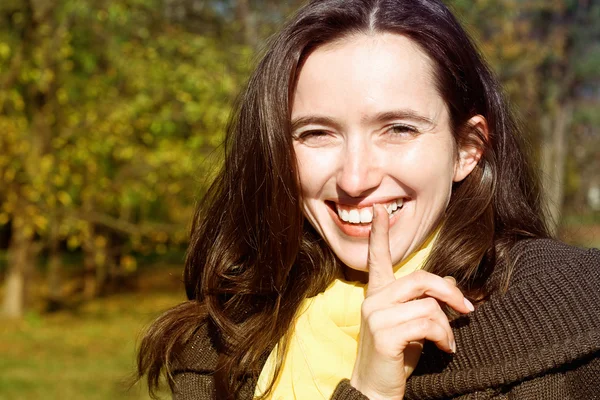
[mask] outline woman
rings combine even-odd
[[[593,383],[600,383],[599,252],[572,248],[549,239],[539,202],[539,191],[519,143],[522,135],[509,111],[496,80],[453,15],[438,0],[322,0],[309,3],[275,37],[241,97],[227,135],[225,165],[195,216],[184,276],[188,301],[166,312],[149,329],[139,349],[138,372],[155,388],[164,370],[176,399],[325,398],[343,399],[466,398],[594,398]]]

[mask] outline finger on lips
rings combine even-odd
[[[377,204],[373,206],[373,220],[371,226],[371,232],[369,236],[368,270],[369,276],[369,281],[367,291],[368,295],[377,291],[395,281],[392,264],[389,243],[389,217],[382,205]]]
[[[389,222],[388,215],[381,205],[373,205],[373,218],[369,240],[368,267],[369,280],[367,288],[367,295],[362,307],[362,313],[373,336],[382,348],[386,348],[385,341],[388,340],[401,346],[412,341],[418,342],[424,339],[434,342],[441,350],[454,353],[456,349],[453,333],[447,317],[442,310],[438,302],[442,302],[459,312],[466,313],[473,311],[473,306],[457,287],[455,279],[450,276],[442,277],[423,271],[417,271],[398,280],[394,278],[389,241]]]

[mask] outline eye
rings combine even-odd
[[[332,141],[334,135],[328,131],[315,129],[317,130],[308,130],[300,132],[294,134],[293,139],[301,143],[309,145],[314,146],[326,144]]]
[[[312,137],[316,137],[325,136],[329,134],[325,131],[321,130],[308,130],[310,131],[305,131],[301,132],[294,136],[298,139],[301,140]]]
[[[388,129],[386,133],[392,137],[392,138],[407,139],[417,136],[420,132],[414,127],[409,125],[401,124],[394,124]]]

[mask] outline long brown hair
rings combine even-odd
[[[356,33],[392,32],[411,38],[433,61],[437,87],[449,110],[456,143],[482,147],[483,155],[475,170],[462,182],[455,185],[439,236],[425,268],[438,275],[453,275],[467,295],[476,300],[482,300],[500,285],[491,286],[487,279],[497,265],[503,264],[500,282],[507,282],[511,270],[507,252],[520,239],[547,236],[540,203],[539,189],[521,144],[522,134],[507,105],[499,85],[468,36],[448,9],[438,0],[317,0],[309,3],[294,16],[271,42],[238,101],[226,135],[224,166],[195,213],[184,276],[188,302],[168,311],[150,327],[141,344],[138,355],[138,372],[140,377],[147,375],[151,391],[157,387],[161,373],[165,372],[171,385],[170,367],[173,359],[201,324],[209,324],[219,333],[216,345],[220,355],[214,379],[218,398],[235,398],[245,378],[258,376],[265,356],[279,343],[278,366],[282,360],[295,314],[303,300],[320,292],[332,281],[340,265],[334,254],[303,217],[297,171],[290,130],[290,105],[298,72],[303,60],[317,47]],[[466,125],[470,117],[478,114],[486,117],[489,128],[488,137]]]

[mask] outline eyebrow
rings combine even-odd
[[[397,110],[381,112],[371,116],[364,116],[360,122],[373,124],[374,123],[382,123],[394,120],[409,120],[418,123],[430,125],[434,125],[434,121],[431,119],[421,115],[415,111],[410,109],[404,109],[400,110]],[[303,126],[313,124],[330,126],[336,129],[341,129],[342,123],[335,119],[330,117],[319,115],[309,115],[293,119],[291,124],[292,132]]]
[[[409,109],[404,109],[398,110],[389,111],[378,113],[373,116],[366,116],[361,118],[361,122],[380,123],[387,122],[391,120],[410,120],[414,122],[423,124],[434,125],[434,121],[433,120],[422,115],[413,110]]]
[[[311,115],[293,119],[291,124],[292,132],[296,131],[299,128],[303,126],[312,124],[319,125],[324,125],[333,127],[336,129],[340,129],[342,124],[336,120],[332,118],[326,116],[316,115]]]

